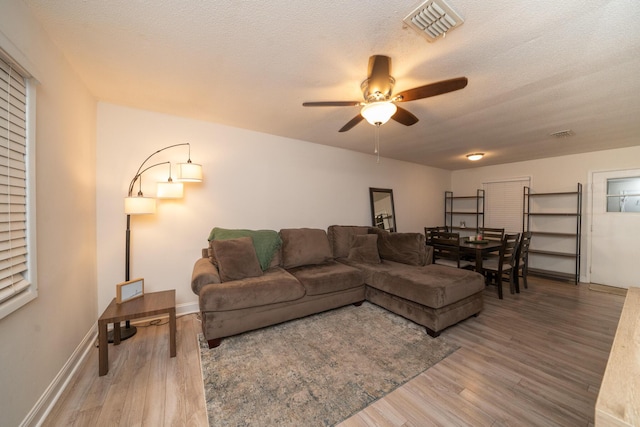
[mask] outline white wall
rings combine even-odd
[[[95,209],[95,166],[96,103],[21,0],[3,0],[0,4],[0,46],[27,67],[40,81],[37,91],[36,154],[37,265],[39,297],[0,321],[0,425],[15,426],[22,422],[97,320]]]
[[[177,305],[196,305],[197,299],[190,289],[190,277],[193,264],[207,244],[207,237],[212,227],[271,229],[298,227],[325,228],[333,224],[350,224],[367,225],[371,223],[369,187],[392,188],[394,193],[398,230],[422,232],[425,224],[442,222],[443,192],[449,185],[451,172],[382,158],[379,164],[373,156],[250,131],[103,103],[98,103],[97,172],[99,310],[103,309],[115,295],[115,284],[124,280],[124,265],[126,217],[123,211],[123,202],[129,182],[144,159],[155,151],[172,144],[187,142],[192,144],[191,157],[194,163],[202,163],[205,175],[203,183],[185,184],[185,198],[178,201],[160,201],[156,215],[132,216],[132,237],[131,278],[144,277],[146,291],[177,289]],[[143,174],[143,192],[147,195],[155,195],[155,181],[167,179],[167,166],[159,166]],[[177,147],[158,154],[152,160],[181,162],[187,159],[187,147]]]
[[[578,182],[583,183],[583,211],[581,261],[581,281],[589,281],[588,273],[590,246],[590,187],[591,173],[598,171],[604,171],[640,168],[640,146],[621,149],[610,150],[544,159],[455,171],[452,174],[452,190],[454,194],[463,195],[475,194],[475,190],[482,187],[482,182],[527,176],[531,177],[531,188],[539,193],[546,192],[575,191]]]

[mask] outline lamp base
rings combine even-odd
[[[123,341],[129,339],[137,333],[137,327],[128,325],[122,328],[119,324],[116,324],[115,327],[120,327],[120,340]],[[114,333],[112,329],[110,332],[109,330],[107,335],[108,339],[108,343],[114,343]]]

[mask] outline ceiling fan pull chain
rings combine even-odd
[[[374,147],[374,152],[377,156],[377,163],[381,162],[380,161],[379,144],[379,133],[380,125],[378,122],[375,127]]]

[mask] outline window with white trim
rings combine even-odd
[[[485,227],[492,228],[504,228],[506,233],[521,233],[523,221],[523,188],[530,185],[530,178],[524,177],[483,183],[483,188],[485,191]]]
[[[28,131],[28,121],[33,119],[31,112],[36,111],[29,106],[34,97],[30,89],[29,74],[0,49],[0,319],[8,315],[36,297],[35,272],[34,258],[30,252],[36,249],[29,244],[35,223],[32,219],[29,186],[34,186],[33,172],[29,162],[31,138]]]

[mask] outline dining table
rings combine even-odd
[[[482,263],[484,257],[488,254],[494,252],[499,252],[502,245],[502,241],[486,240],[477,240],[471,241],[467,238],[460,238],[460,253],[466,255],[475,256],[475,269],[478,273],[483,274]]]

